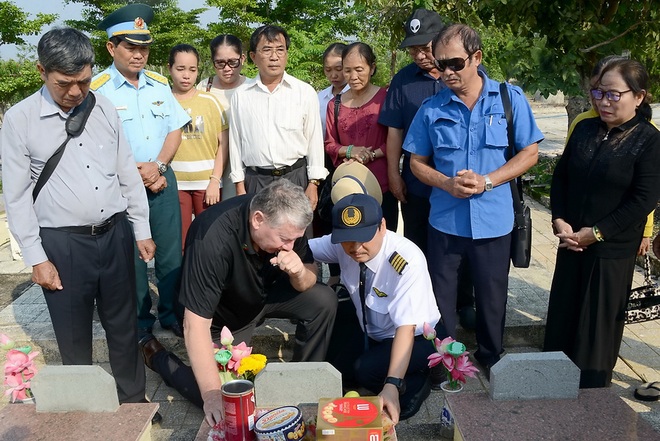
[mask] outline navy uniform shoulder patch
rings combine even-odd
[[[106,83],[110,80],[111,76],[107,73],[103,73],[92,81],[90,85],[91,90],[95,91],[97,90]]]
[[[156,81],[165,85],[169,86],[169,84],[167,78],[155,72],[145,70],[144,72],[146,76]]]
[[[401,275],[408,263],[399,253],[395,251],[389,258],[389,262],[396,272],[400,275]]]

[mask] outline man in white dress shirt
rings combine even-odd
[[[239,88],[231,99],[230,112],[230,135],[229,139],[231,178],[236,185],[236,194],[254,193],[278,178],[285,178],[302,187],[315,209],[318,198],[318,184],[328,175],[324,165],[323,134],[318,110],[319,106],[317,94],[311,86],[285,73],[290,39],[284,28],[268,24],[255,30],[250,39],[250,57],[260,71],[254,81]]]

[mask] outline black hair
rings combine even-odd
[[[230,34],[221,34],[212,39],[210,43],[211,58],[213,61],[217,50],[220,46],[229,46],[233,48],[239,55],[239,56],[243,54],[242,42],[237,36]]]
[[[66,75],[71,75],[80,73],[87,66],[93,67],[95,60],[95,54],[91,43],[88,37],[78,30],[68,27],[54,28],[43,35],[38,42],[37,51],[39,63],[43,68],[46,73],[56,71]]]
[[[346,44],[340,42],[336,42],[331,44],[324,50],[322,61],[323,60],[324,63],[326,59],[329,55],[334,54],[335,54],[341,57],[344,50],[347,46]]]
[[[279,34],[284,37],[286,49],[288,50],[290,45],[290,38],[288,34],[282,27],[275,25],[265,25],[256,29],[252,34],[250,38],[250,52],[256,52],[257,46],[262,36],[264,37],[266,41],[271,42],[275,40]]]
[[[198,65],[199,63],[199,54],[195,47],[191,45],[187,44],[179,44],[171,48],[169,55],[168,62],[169,66],[173,66],[175,62],[176,55],[179,53],[193,53],[197,60]]]
[[[641,93],[644,95],[643,101],[636,110],[637,114],[649,122],[652,117],[652,110],[650,105],[651,97],[648,91],[649,74],[645,67],[639,61],[625,58],[621,58],[612,61],[603,69],[598,80],[599,84],[602,80],[603,76],[610,71],[615,71],[619,73],[633,94],[637,95]]]
[[[363,57],[369,66],[373,66],[374,70],[372,76],[376,74],[376,57],[371,46],[365,43],[361,42],[354,42],[345,47],[342,53],[342,62],[351,51],[357,51],[359,55]]]
[[[432,50],[434,54],[438,44],[447,45],[455,36],[459,37],[467,54],[471,55],[482,49],[482,42],[480,36],[475,30],[468,26],[463,24],[452,24],[445,27],[433,38]]]

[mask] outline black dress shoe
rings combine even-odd
[[[399,419],[400,421],[405,420],[415,415],[419,410],[421,406],[426,399],[430,395],[431,387],[431,381],[428,377],[420,389],[409,399],[407,403],[401,403],[401,411]]]
[[[159,352],[166,350],[162,345],[155,337],[154,335],[150,334],[144,337],[138,342],[142,353],[145,365],[152,370],[154,370],[152,360],[154,355]]]
[[[176,321],[170,325],[162,325],[162,329],[169,330],[173,333],[178,337],[183,338],[184,334],[183,335],[183,330],[177,321]]]
[[[146,337],[152,335],[153,333],[152,327],[147,327],[143,328],[138,328],[138,341],[140,341]]]

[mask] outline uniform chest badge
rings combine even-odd
[[[156,106],[160,106],[165,103],[164,102],[164,101],[156,101],[151,103]]]
[[[373,287],[373,289],[376,295],[381,298],[389,296],[384,292],[375,287]]]

